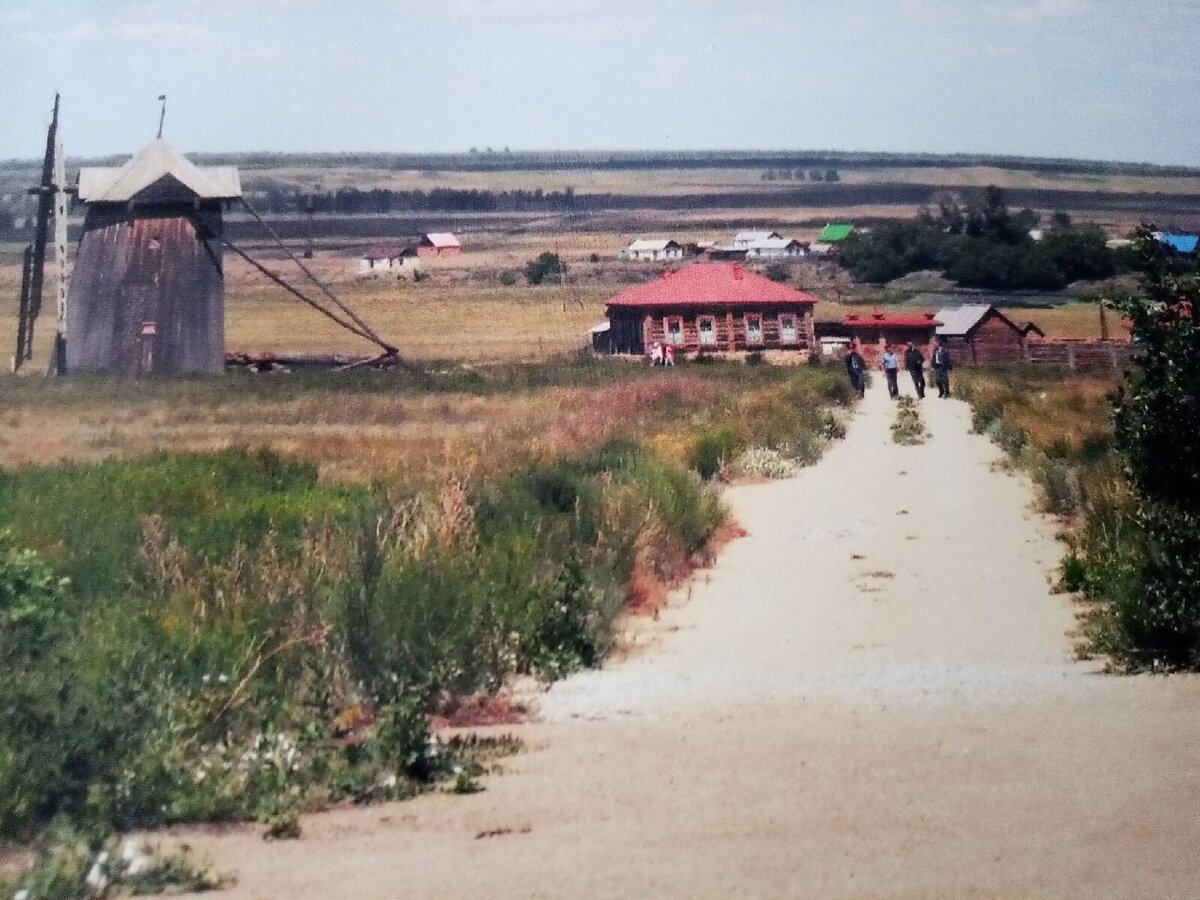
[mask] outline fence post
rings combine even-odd
[[[1117,354],[1116,345],[1109,345],[1108,349],[1110,362],[1110,368],[1114,370],[1118,368]]]
[[[1066,357],[1068,370],[1073,371],[1076,369],[1075,353],[1075,347],[1069,343],[1066,347]]]

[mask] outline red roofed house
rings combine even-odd
[[[655,341],[671,344],[686,352],[781,350],[811,351],[815,346],[813,311],[817,298],[762,277],[737,264],[696,264],[677,271],[667,270],[662,277],[634,287],[610,299],[607,304],[608,328],[607,349],[614,353],[644,354]]]
[[[417,252],[420,257],[441,257],[459,255],[462,251],[461,241],[453,233],[430,233],[423,236],[417,246]]]
[[[887,345],[904,345],[911,342],[923,350],[928,360],[932,340],[940,322],[932,312],[909,314],[886,314],[877,310],[873,313],[865,315],[855,313],[849,314],[843,319],[843,326],[848,329],[864,357],[870,362],[875,362]]]

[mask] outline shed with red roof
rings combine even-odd
[[[461,241],[452,233],[430,233],[423,236],[417,245],[417,252],[420,257],[439,257],[459,255],[462,251]]]
[[[607,301],[610,353],[644,354],[655,341],[673,345],[681,350],[699,353],[726,351],[788,350],[808,352],[815,346],[813,311],[817,298],[758,275],[740,264],[706,263],[664,272],[660,278],[635,286]]]
[[[852,313],[845,316],[842,324],[851,334],[865,357],[873,360],[888,345],[903,345],[911,342],[927,353],[936,330],[941,323],[932,311],[920,313],[886,313],[876,310],[869,314]]]

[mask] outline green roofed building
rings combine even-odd
[[[852,223],[831,223],[826,225],[818,237],[818,241],[822,243],[837,243],[843,241],[856,231]]]

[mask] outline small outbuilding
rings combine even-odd
[[[439,258],[459,255],[462,251],[462,244],[458,237],[452,233],[430,233],[423,236],[419,242],[416,249],[419,257],[424,258]]]
[[[936,330],[941,323],[932,311],[914,314],[886,313],[877,310],[867,315],[854,313],[846,315],[842,323],[858,345],[864,357],[871,361],[877,360],[887,345],[904,345],[911,342],[922,350],[928,359],[930,347]]]
[[[1187,255],[1195,254],[1200,243],[1200,236],[1195,234],[1173,233],[1155,232],[1153,236],[1162,244],[1178,253]]]
[[[1024,360],[1026,339],[1033,333],[1044,336],[1033,322],[1015,323],[994,306],[985,304],[965,304],[955,307],[942,309],[936,314],[940,323],[936,332],[951,352],[956,364],[1015,363]]]
[[[607,301],[608,353],[643,354],[654,342],[670,344],[686,352],[788,350],[808,353],[816,350],[813,311],[817,298],[755,274],[739,264],[705,263],[668,271],[656,280],[633,287]]]
[[[359,277],[377,277],[383,275],[395,275],[402,278],[412,277],[414,273],[420,270],[420,258],[415,247],[396,244],[380,244],[363,252],[359,261]]]
[[[829,244],[836,244],[845,240],[855,233],[855,226],[850,223],[829,223],[823,228],[818,237],[818,242]]]
[[[639,239],[635,240],[624,250],[619,255],[620,259],[632,261],[676,261],[684,258],[684,246],[671,239]]]

